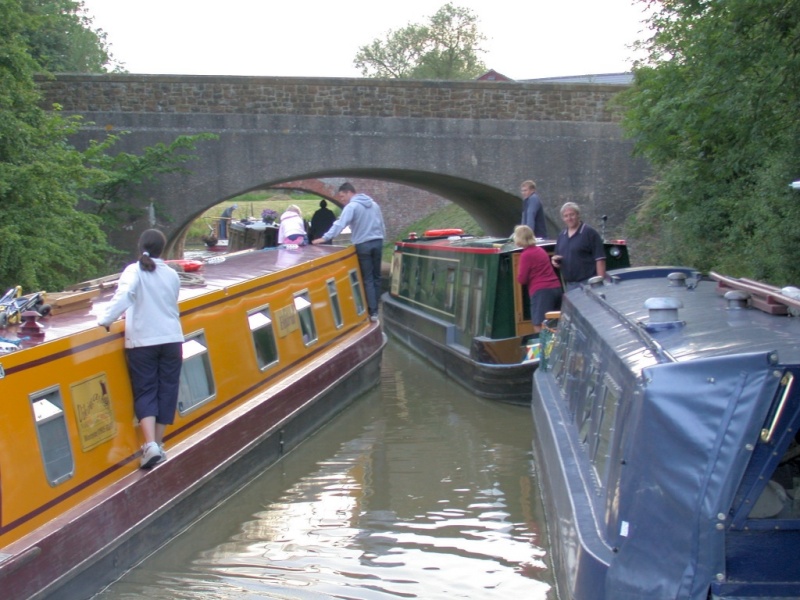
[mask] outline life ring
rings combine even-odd
[[[464,230],[457,228],[453,228],[451,229],[431,229],[424,232],[423,236],[427,238],[432,237],[439,237],[460,236],[464,234]]]

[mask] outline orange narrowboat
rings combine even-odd
[[[166,430],[165,443],[170,459],[149,471],[138,468],[142,441],[136,422],[123,345],[124,319],[113,323],[109,333],[95,322],[114,289],[92,289],[93,298],[37,319],[29,312],[24,322],[0,329],[6,352],[0,355],[0,585],[4,600],[91,596],[260,471],[283,456],[363,392],[377,384],[385,338],[378,324],[369,321],[355,249],[323,245],[246,251],[205,264],[180,294],[179,304],[184,337],[180,397],[175,423]]]

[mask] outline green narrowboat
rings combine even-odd
[[[526,288],[516,280],[521,250],[508,238],[472,237],[457,229],[428,231],[420,238],[413,236],[396,243],[392,261],[390,292],[383,295],[383,323],[386,330],[478,396],[518,404],[530,404],[532,374],[539,362],[539,341],[530,319],[529,299]],[[606,243],[607,270],[629,266],[627,246],[622,239]],[[551,254],[555,246],[555,240],[545,240],[538,243]]]

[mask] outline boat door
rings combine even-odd
[[[735,597],[751,597],[800,597],[800,563],[797,559],[797,550],[800,546],[800,415],[800,365],[775,372],[781,379],[771,407],[756,444],[744,450],[751,450],[752,455],[738,491],[731,511],[732,519],[726,536],[725,549],[726,570],[724,582],[716,583],[712,589],[721,596],[729,597],[731,586],[735,586]]]
[[[516,252],[511,255],[512,263],[512,278],[514,309],[514,328],[516,336],[520,336],[533,335],[534,331],[531,319],[530,306],[530,298],[525,285],[518,283],[517,278],[521,253]]]

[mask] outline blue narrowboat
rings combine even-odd
[[[750,280],[727,277],[714,273],[704,276],[689,268],[629,268],[613,272],[612,282],[598,282],[565,294],[556,334],[533,378],[532,409],[534,429],[533,445],[552,547],[552,561],[561,598],[580,600],[677,599],[707,600],[800,598],[800,435],[800,320],[796,289],[780,289]]]

